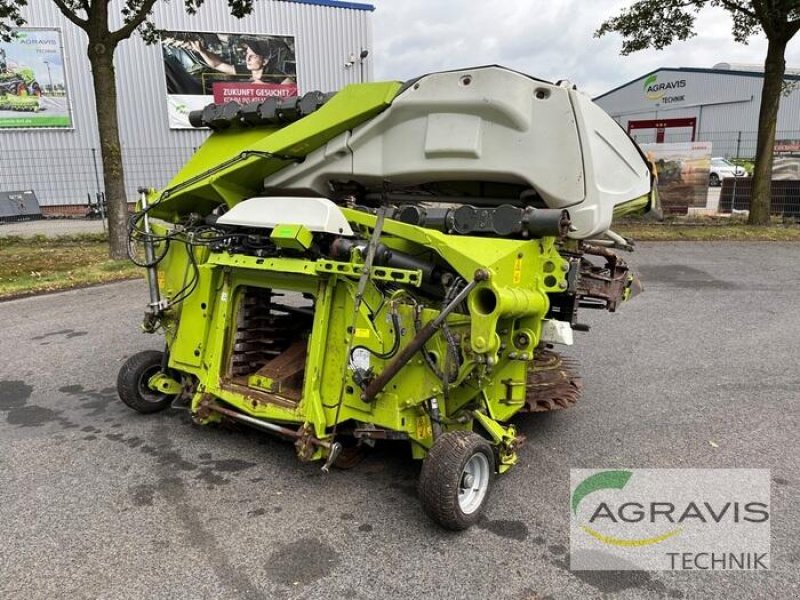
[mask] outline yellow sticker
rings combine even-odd
[[[428,418],[424,416],[419,416],[416,421],[417,439],[424,439],[432,435],[432,432]]]
[[[513,276],[512,280],[514,284],[520,283],[522,278],[522,267],[523,263],[522,258],[518,257],[515,261],[514,265]]]
[[[370,336],[370,330],[367,328],[356,328],[354,333],[354,337],[359,338],[369,338]]]

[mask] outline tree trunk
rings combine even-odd
[[[750,208],[748,223],[754,225],[768,225],[770,220],[771,185],[773,158],[778,110],[782,91],[785,69],[784,57],[786,45],[785,41],[769,39],[761,99],[757,142]]]
[[[114,259],[123,259],[127,257],[127,225],[128,211],[118,126],[116,81],[113,61],[115,45],[109,42],[90,41],[88,51],[92,72],[96,111],[98,123],[109,228],[110,257]]]

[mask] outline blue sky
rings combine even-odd
[[[491,2],[471,0],[367,0],[377,8],[373,15],[374,31],[374,47],[372,51],[376,79],[406,79],[430,71],[493,63],[498,63],[547,80],[568,79],[590,95],[598,95],[660,66],[685,67],[710,67],[719,62],[762,63],[766,52],[766,40],[761,36],[752,39],[748,45],[737,44],[732,40],[729,14],[721,9],[704,9],[700,14],[697,26],[698,36],[686,42],[680,42],[663,51],[643,51],[627,57],[620,56],[620,38],[613,34],[596,40],[592,35],[601,22],[632,2],[615,0],[508,0]],[[787,66],[800,67],[800,33],[787,50]]]

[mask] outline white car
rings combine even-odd
[[[738,166],[726,159],[721,157],[711,158],[709,181],[709,185],[713,187],[720,186],[723,179],[733,177],[747,177],[747,172],[743,167]]]

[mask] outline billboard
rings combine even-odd
[[[775,140],[774,147],[774,153],[795,153],[800,152],[800,140],[796,139],[779,139]]]
[[[60,30],[55,28],[21,28],[12,30],[10,42],[0,41],[0,129],[39,128],[73,128],[66,83],[63,48]]]
[[[191,128],[188,119],[189,111],[202,109],[206,104],[233,101],[244,103],[262,100],[270,96],[293,96],[298,94],[294,36],[173,31],[162,33],[161,42],[166,80],[169,126],[173,129]]]
[[[706,208],[707,202],[712,144],[708,142],[691,142],[687,143],[662,143],[640,144],[641,149],[656,166],[658,192],[663,211],[668,214],[688,214],[688,208]]]

